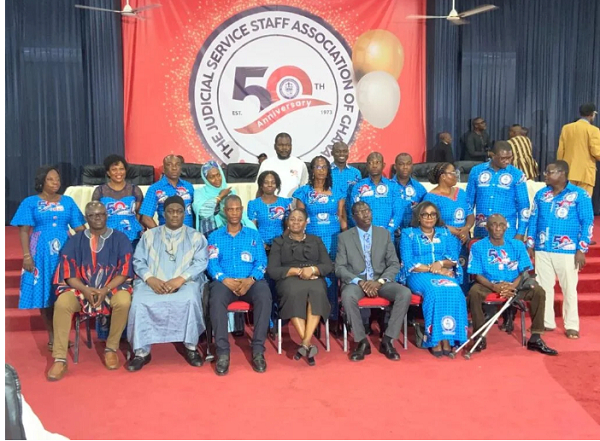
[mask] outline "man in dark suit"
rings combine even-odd
[[[439,135],[439,141],[433,148],[427,152],[427,162],[443,162],[454,163],[454,158],[451,144],[452,142],[452,137],[448,132],[444,132]]]
[[[383,297],[393,303],[390,319],[379,349],[388,359],[396,361],[401,358],[393,345],[393,340],[398,339],[411,299],[411,292],[405,287],[395,282],[400,265],[390,234],[385,228],[372,226],[372,211],[367,203],[360,201],[352,205],[352,213],[356,226],[338,235],[338,248],[336,260],[336,276],[342,281],[342,303],[352,328],[354,340],[357,344],[349,359],[355,361],[363,360],[371,351],[358,306],[358,301],[364,297]]]
[[[465,142],[464,160],[471,161],[487,161],[488,157],[488,151],[492,145],[489,135],[486,130],[487,126],[486,122],[482,117],[477,117],[472,121],[473,130],[466,135]]]

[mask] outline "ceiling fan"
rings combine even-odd
[[[153,4],[142,6],[138,8],[132,8],[130,5],[129,0],[126,0],[126,3],[122,10],[115,10],[95,7],[82,5],[75,5],[76,8],[94,10],[98,11],[118,13],[125,17],[131,17],[144,20],[145,18],[139,14],[140,12],[155,8],[162,6],[161,4]]]
[[[491,11],[499,8],[494,5],[484,5],[459,13],[457,11],[455,7],[455,0],[452,0],[452,9],[447,16],[439,16],[417,15],[410,15],[406,17],[409,19],[444,19],[448,20],[451,24],[458,25],[468,24],[469,22],[463,18],[486,12]]]

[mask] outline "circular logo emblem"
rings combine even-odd
[[[331,159],[331,145],[337,141],[351,142],[359,122],[359,112],[353,78],[350,47],[343,37],[330,25],[322,19],[301,9],[287,6],[272,8],[260,7],[247,10],[233,16],[212,32],[198,52],[191,77],[189,92],[192,116],[204,147],[211,151],[213,156],[224,162],[254,161],[259,152],[271,149],[276,135],[281,132],[289,132],[294,139],[293,156],[309,158],[319,153]],[[310,125],[311,130],[297,130]]]
[[[416,193],[415,189],[411,186],[407,186],[409,187],[406,187],[405,192],[406,196],[410,198],[411,197],[413,197]]]
[[[459,266],[464,267],[466,263],[466,261],[465,257],[461,256],[459,258]]]
[[[383,195],[387,193],[387,186],[382,184],[381,184],[376,187],[376,193],[380,195]]]
[[[455,221],[458,222],[464,221],[465,217],[465,212],[463,208],[458,208],[455,210],[454,217]]]
[[[574,202],[577,198],[577,192],[571,192],[566,195],[565,195],[564,199],[569,202]]]
[[[529,219],[530,218],[531,212],[528,208],[524,208],[521,212],[521,216],[525,219]]]
[[[456,324],[454,318],[450,316],[444,316],[441,321],[442,329],[445,331],[454,331],[455,329]]]
[[[561,207],[557,209],[556,213],[557,217],[563,219],[567,217],[569,212],[569,210],[565,207]]]
[[[501,175],[499,180],[502,185],[506,186],[510,185],[513,179],[511,175],[507,173]]]
[[[486,172],[481,173],[479,177],[479,181],[482,185],[483,184],[489,183],[489,182],[491,179],[491,173],[490,173],[486,171]]]
[[[539,240],[541,246],[542,245],[546,242],[546,236],[545,232],[540,232],[538,238],[539,236]]]

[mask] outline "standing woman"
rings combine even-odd
[[[133,245],[134,250],[140,238],[140,235],[143,229],[139,221],[139,210],[144,196],[138,186],[125,181],[128,165],[124,158],[118,155],[110,155],[104,160],[104,164],[108,178],[108,182],[97,187],[92,196],[92,200],[99,201],[106,207],[107,215],[107,227],[117,230],[125,234]]]
[[[332,261],[336,259],[338,233],[347,229],[347,224],[345,208],[345,195],[341,193],[337,194],[333,192],[330,162],[323,156],[316,156],[311,162],[309,173],[309,183],[297,189],[293,194],[296,201],[296,207],[306,210],[308,216],[306,233],[320,237],[326,248]],[[338,319],[338,303],[337,280],[333,274],[326,278],[329,300],[332,307],[330,317],[333,321]]]
[[[51,284],[58,262],[60,252],[69,235],[69,226],[76,231],[84,230],[85,219],[73,199],[68,196],[58,194],[61,185],[60,176],[57,168],[53,166],[42,166],[37,171],[35,178],[35,189],[38,194],[27,198],[23,200],[11,222],[11,226],[19,226],[20,240],[24,256],[20,290],[19,309],[39,309],[49,336],[48,350],[53,350],[53,307],[56,297],[53,292]]]
[[[467,330],[468,326],[466,300],[459,284],[462,279],[462,269],[458,264],[458,250],[456,243],[448,229],[444,227],[437,207],[429,201],[424,201],[415,207],[410,227],[402,230],[400,249],[402,268],[399,274],[401,282],[410,288],[412,292],[423,297],[423,312],[425,327],[424,347],[428,347],[433,355],[438,358],[444,355],[454,358],[451,346],[463,344],[467,339]]]
[[[463,286],[469,284],[466,275],[466,268],[468,255],[467,244],[470,238],[470,231],[474,224],[475,220],[472,207],[467,200],[467,195],[465,191],[456,186],[461,173],[451,163],[445,162],[437,164],[430,172],[429,181],[437,186],[424,196],[423,201],[430,201],[438,207],[441,219],[452,235],[455,240],[455,245],[459,251],[459,263],[462,268],[464,280]]]

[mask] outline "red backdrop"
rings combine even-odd
[[[424,25],[404,19],[408,14],[424,14],[425,2],[421,0],[297,0],[272,2],[263,0],[161,0],[162,7],[143,12],[147,20],[123,19],[126,157],[129,162],[160,166],[163,157],[168,153],[182,154],[187,162],[203,163],[212,158],[225,162],[255,162],[254,156],[262,152],[273,155],[274,134],[284,131],[292,135],[295,154],[306,161],[321,153],[329,155],[332,142],[341,139],[350,145],[350,162],[363,162],[370,151],[381,151],[389,165],[398,152],[410,152],[417,163],[423,160],[425,148],[425,36]],[[134,1],[132,7],[148,5],[152,0]]]

